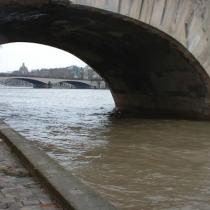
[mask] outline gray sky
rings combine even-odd
[[[24,61],[25,64],[29,70],[35,69],[55,67],[64,67],[74,65],[80,66],[82,67],[86,65],[86,64],[76,57],[64,51],[51,47],[43,45],[38,44],[26,43],[12,43],[8,44],[2,45],[0,47],[0,72],[5,72],[17,70],[18,70]]]

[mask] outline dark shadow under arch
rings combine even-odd
[[[76,87],[74,88],[85,89],[91,89],[91,86],[85,83],[77,81],[73,81],[67,80],[68,81],[63,81],[58,83],[67,83],[72,85]]]
[[[117,107],[122,112],[132,112],[148,116],[170,116],[200,118],[210,118],[209,99],[210,81],[208,76],[197,60],[179,43],[171,37],[149,25],[124,16],[101,10],[83,6],[61,6],[54,4],[49,4],[39,8],[27,7],[2,7],[0,11],[0,43],[19,42],[33,42],[53,46],[69,52],[77,56],[95,69],[105,80],[109,85]]]

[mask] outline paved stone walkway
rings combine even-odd
[[[61,210],[49,196],[45,191],[40,185],[40,184],[33,179],[29,174],[27,170],[23,167],[19,161],[10,151],[6,144],[0,139],[0,210],[57,210]]]

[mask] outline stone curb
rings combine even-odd
[[[109,203],[99,195],[84,184],[78,179],[60,165],[41,150],[35,146],[32,142],[19,134],[2,121],[0,121],[0,137],[11,147],[14,152],[27,168],[33,176],[37,177],[42,184],[46,187],[55,200],[61,204],[65,210],[116,210],[116,208]]]

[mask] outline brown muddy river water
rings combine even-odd
[[[114,104],[109,90],[90,90],[20,89],[11,89],[1,88],[0,93],[0,117],[22,134],[34,142],[88,185],[94,189],[120,209],[128,210],[163,210],[167,209],[174,210],[210,210],[210,122],[202,122],[178,120],[157,120],[131,119],[114,119],[107,114],[112,111]]]

